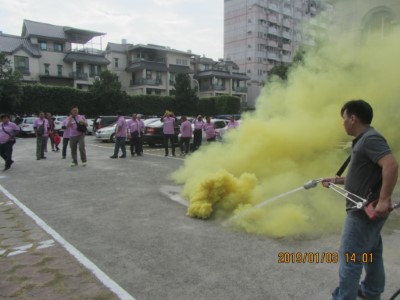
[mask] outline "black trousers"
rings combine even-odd
[[[141,154],[140,139],[138,135],[138,134],[133,133],[132,135],[131,133],[130,145],[130,149],[131,155],[134,155],[135,152],[136,154],[139,155]]]
[[[187,154],[190,152],[190,139],[192,138],[188,137],[181,137],[180,140],[180,144],[181,152]]]
[[[202,138],[202,129],[195,129],[193,132],[194,141],[193,139],[194,150],[196,150],[201,146]]]
[[[170,140],[172,151],[172,155],[175,155],[175,151],[174,138],[174,134],[164,134],[164,141],[165,155],[168,155],[168,140]]]
[[[0,156],[4,159],[5,163],[5,167],[8,168],[10,167],[13,161],[12,160],[12,156],[14,141],[9,141],[3,144],[0,144]]]

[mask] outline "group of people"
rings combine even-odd
[[[121,111],[117,112],[118,119],[116,124],[115,133],[115,139],[114,154],[110,157],[111,159],[122,158],[126,158],[126,150],[125,143],[127,138],[129,138],[130,144],[130,150],[131,156],[143,156],[143,141],[142,141],[144,130],[144,122],[140,119],[136,113],[132,114],[132,118],[130,120],[126,121]],[[119,151],[121,148],[122,155],[118,156]]]
[[[202,136],[204,131],[207,142],[216,142],[217,134],[214,122],[211,121],[211,117],[207,116],[205,122],[201,115],[199,115],[194,119],[192,123],[188,120],[188,117],[184,115],[181,119],[180,128],[180,138],[179,143],[182,155],[186,155],[190,153],[190,141],[193,136],[193,151],[196,151],[202,145]],[[170,142],[173,156],[175,156],[175,146],[174,142],[175,132],[175,126],[176,118],[173,112],[167,110],[161,119],[163,123],[164,144],[165,152],[165,156],[169,156],[169,140]],[[231,116],[227,126],[228,130],[239,127],[239,123],[234,116]]]
[[[79,115],[79,111],[78,107],[72,107],[70,115],[62,122],[62,129],[64,130],[62,140],[62,158],[66,159],[68,143],[70,145],[72,161],[71,166],[72,168],[78,165],[77,149],[79,149],[82,166],[86,166],[87,160],[85,146],[85,136],[86,128],[88,125],[86,120],[83,115]],[[39,112],[38,116],[35,120],[33,126],[36,138],[36,156],[37,160],[46,159],[45,152],[47,152],[47,143],[50,136],[52,151],[59,151],[58,145],[60,141],[59,135],[54,131],[54,123],[51,118],[51,114],[47,113],[45,118],[45,112]]]

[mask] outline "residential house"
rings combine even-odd
[[[20,71],[23,76],[23,81],[33,83],[38,83],[52,85],[69,86],[81,89],[87,89],[101,72],[105,70],[110,62],[105,58],[103,54],[95,51],[86,49],[74,50],[73,47],[77,45],[84,45],[95,37],[105,35],[102,33],[65,26],[60,26],[27,20],[23,20],[22,36],[11,35],[0,33],[0,52],[4,52],[16,71]]]

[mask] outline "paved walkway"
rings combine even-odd
[[[119,299],[107,288],[89,271],[85,268],[59,244],[55,241],[0,191],[0,299],[39,299],[43,300],[50,299],[54,300],[73,299]]]

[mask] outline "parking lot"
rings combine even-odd
[[[97,142],[93,136],[87,136],[86,141],[88,160],[87,167],[70,168],[69,152],[66,160],[61,159],[61,153],[47,152],[47,160],[35,160],[35,138],[19,138],[14,148],[14,164],[11,170],[0,174],[0,185],[12,194],[136,299],[329,299],[331,290],[336,286],[338,264],[333,262],[313,263],[279,263],[279,257],[286,253],[310,253],[317,254],[336,253],[340,235],[329,235],[307,240],[281,239],[276,240],[229,230],[212,220],[204,221],[187,217],[185,206],[172,200],[160,191],[166,186],[174,186],[167,176],[185,162],[181,157],[165,157],[163,148],[144,148],[144,157],[129,157],[122,159],[110,160],[114,144]],[[384,232],[384,249],[387,289],[382,299],[387,299],[399,288],[400,262],[397,255],[400,244],[399,215],[394,215]]]

